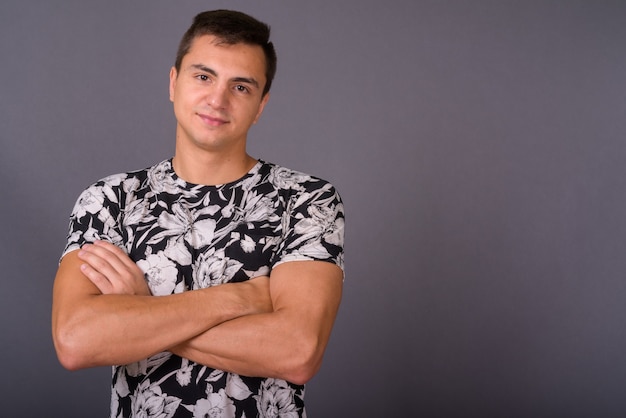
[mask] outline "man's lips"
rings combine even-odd
[[[197,113],[201,120],[208,125],[213,126],[220,126],[225,124],[229,122],[226,119],[219,117],[201,113]]]

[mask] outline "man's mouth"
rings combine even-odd
[[[220,117],[202,113],[197,113],[201,120],[208,125],[213,126],[221,126],[229,122],[225,119]]]

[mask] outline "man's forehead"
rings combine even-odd
[[[243,43],[234,43],[236,44],[221,42],[217,37],[210,35],[204,35],[194,38],[187,53],[183,58],[183,62],[182,69],[189,69],[198,68],[201,66],[212,69],[215,73],[226,70],[228,67],[222,65],[221,60],[227,57],[229,65],[235,65],[240,70],[249,74],[241,74],[241,76],[253,76],[261,82],[265,82],[266,60],[265,55],[262,48],[257,45],[251,45]]]
[[[246,43],[244,42],[230,42],[223,38],[218,37],[214,35],[198,35],[191,42],[189,51],[206,47],[215,47],[233,50],[246,50],[247,52],[256,51],[265,59],[265,55],[263,49],[260,45]]]

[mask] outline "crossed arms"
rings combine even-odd
[[[107,242],[98,242],[67,254],[60,263],[53,290],[52,327],[54,344],[61,364],[71,370],[95,366],[128,364],[166,350],[210,367],[243,375],[280,378],[299,385],[307,382],[319,369],[341,299],[342,287],[342,271],[335,264],[319,261],[294,261],[281,264],[274,268],[270,277],[258,277],[242,283],[232,283],[165,296],[151,296],[141,269],[121,250]]]

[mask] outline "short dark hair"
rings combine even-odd
[[[269,41],[270,33],[270,26],[242,12],[227,10],[215,10],[200,13],[195,16],[192,24],[182,37],[177,52],[175,64],[176,71],[180,72],[181,64],[184,56],[188,53],[194,39],[204,35],[212,35],[218,38],[222,43],[231,44],[241,43],[261,46],[264,52],[266,63],[266,82],[263,92],[263,96],[269,92],[276,70],[277,58],[273,43]]]

